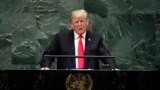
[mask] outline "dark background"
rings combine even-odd
[[[61,30],[70,28],[69,19],[69,12],[73,9],[79,8],[83,8],[89,12],[90,22],[91,23],[90,28],[95,32],[100,33],[104,37],[104,41],[106,46],[110,51],[113,56],[116,56],[116,60],[118,68],[128,70],[154,70],[160,68],[160,6],[160,0],[0,0],[0,70],[35,70],[39,69],[39,64],[43,50],[49,45],[55,34]],[[56,68],[56,61],[52,66],[53,69]]]
[[[160,80],[159,75],[160,77],[160,72],[156,71],[112,71],[76,71],[56,70],[44,71],[36,70],[38,71],[30,70],[24,70],[10,71],[6,70],[4,71],[0,71],[0,89],[3,90],[66,90],[66,85],[65,85],[67,77],[71,74],[73,75],[76,74],[89,74],[93,81],[93,85],[92,90],[159,90],[160,86],[159,88],[160,83],[159,82]]]

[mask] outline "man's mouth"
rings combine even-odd
[[[82,30],[84,28],[79,28],[77,29]]]

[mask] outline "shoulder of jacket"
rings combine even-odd
[[[56,35],[65,35],[70,33],[72,31],[70,30],[63,30],[59,31]]]

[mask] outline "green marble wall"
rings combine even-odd
[[[137,70],[153,70],[157,68],[160,64],[160,0],[0,0],[0,69],[2,70],[6,69],[13,70],[18,69],[22,70],[39,69],[39,64],[41,57],[43,51],[49,44],[55,33],[59,32],[61,30],[70,28],[68,19],[69,13],[72,9],[78,8],[82,8],[86,9],[89,13],[91,26],[90,27],[93,31],[101,34],[105,39],[106,46],[108,47],[114,57],[115,55],[117,64],[120,69]],[[56,67],[55,62],[52,66],[52,69]]]

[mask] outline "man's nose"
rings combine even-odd
[[[79,26],[83,24],[79,21],[78,24]]]

